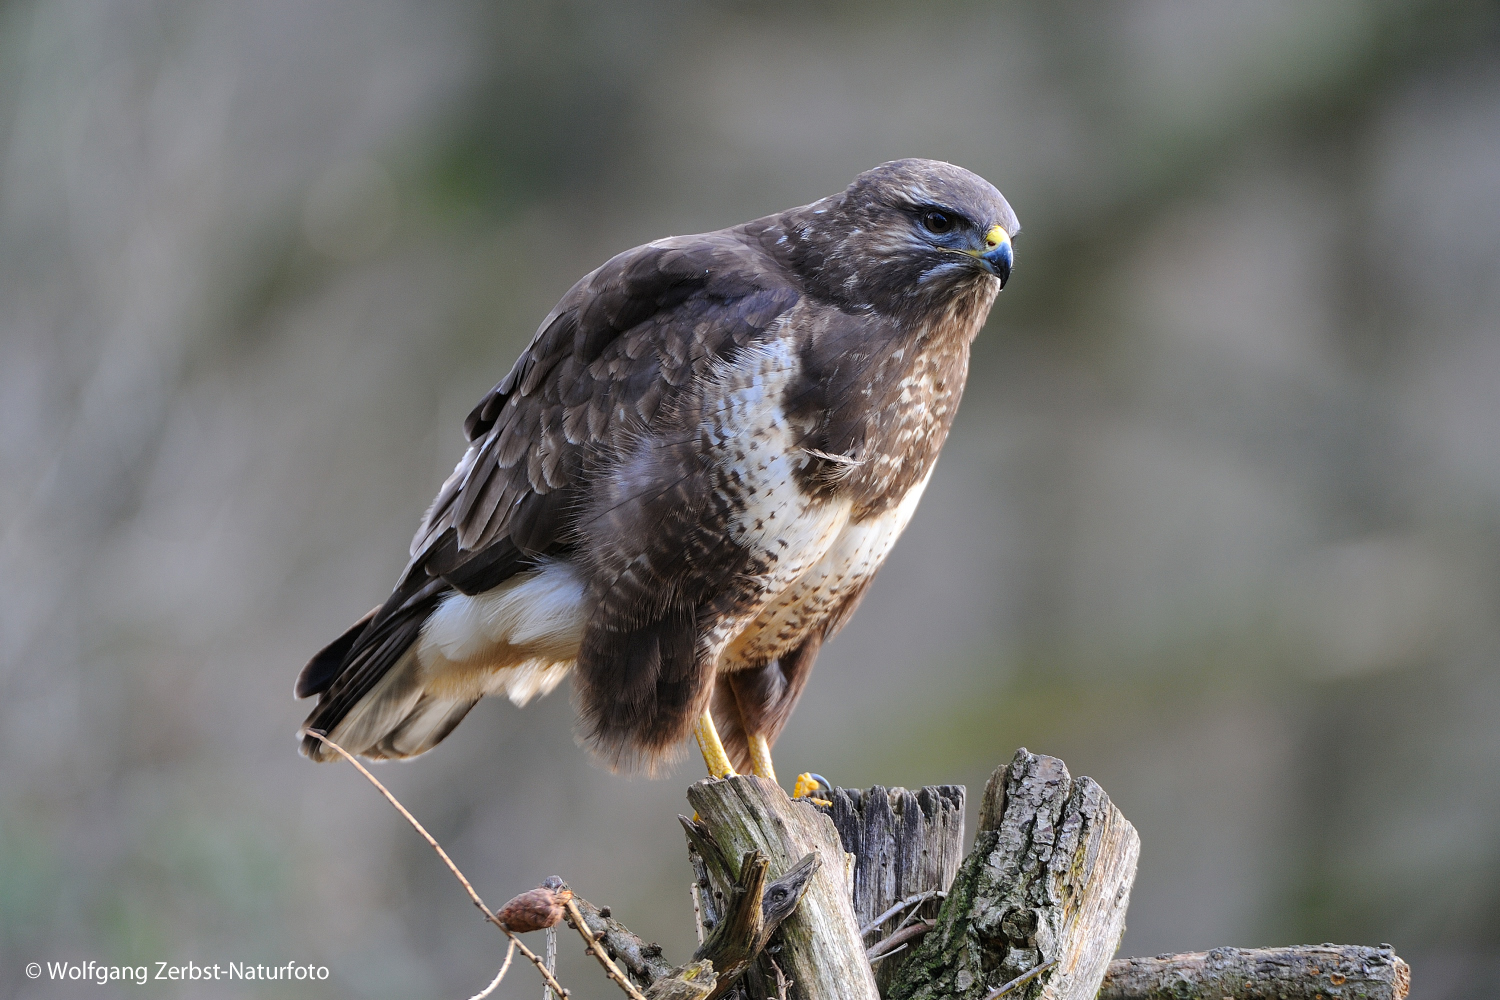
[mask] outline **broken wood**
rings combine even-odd
[[[818,856],[819,866],[810,879],[801,906],[781,925],[776,965],[795,986],[796,995],[819,1000],[880,1000],[853,908],[850,881],[852,871],[832,821],[809,802],[791,800],[779,786],[755,776],[743,775],[720,780],[703,780],[689,788],[688,798],[721,857],[735,858],[755,849],[767,855],[775,872],[787,872],[808,853]],[[722,862],[703,857],[711,881]],[[723,888],[714,886],[715,903]]]
[[[875,966],[876,985],[884,995],[912,952],[900,945],[915,938],[938,914],[942,895],[955,876],[964,854],[965,789],[959,785],[927,786],[917,791],[876,786],[866,790],[834,789],[823,811],[831,817],[845,851],[855,856],[852,896],[854,908]]]
[[[709,995],[709,1000],[717,1000],[726,993],[763,947],[768,934],[764,934],[764,916],[761,903],[769,861],[763,852],[756,850],[744,854],[738,876],[727,895],[725,915],[695,954],[694,959],[710,961],[718,977],[718,985]]]
[[[674,971],[672,964],[663,958],[662,949],[659,945],[646,943],[613,917],[609,907],[601,909],[579,896],[574,896],[573,901],[589,930],[599,941],[608,956],[619,963],[637,987],[643,989]]]
[[[1325,944],[1313,946],[1257,949],[1217,948],[1209,951],[1117,960],[1111,963],[1098,1000],[1220,1000],[1226,996],[1241,1000],[1355,1000],[1404,1000],[1410,988],[1410,968],[1388,945],[1373,947]]]
[[[1017,987],[1010,995],[1028,1000],[1094,1000],[1120,938],[1139,851],[1139,837],[1101,788],[1089,778],[1072,779],[1062,761],[1020,749],[1009,765],[994,772],[984,795],[975,846],[950,887],[934,929],[923,938],[890,991],[891,1000],[931,1000],[954,997],[978,1000],[1044,964],[1056,962],[1050,969]]]
[[[810,854],[782,876],[766,885],[767,859],[758,851],[746,855],[736,880],[738,891],[731,895],[724,930],[707,940],[686,966],[674,967],[662,957],[662,948],[654,943],[647,944],[614,917],[608,908],[598,908],[581,897],[572,897],[573,910],[608,958],[618,963],[634,987],[645,990],[648,1000],[664,997],[689,998],[723,995],[765,947],[772,934],[796,910],[820,861]],[[577,926],[574,913],[570,910],[569,925]]]

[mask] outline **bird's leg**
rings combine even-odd
[[[777,781],[771,757],[769,741],[763,734],[751,734],[746,737],[751,761],[751,769],[754,774],[770,780],[774,785]]]
[[[734,777],[737,773],[733,768],[726,751],[719,736],[710,712],[706,708],[695,725],[695,735],[710,776],[714,778]]]

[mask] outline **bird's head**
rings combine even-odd
[[[969,293],[978,293],[986,301],[1008,281],[1014,261],[1012,241],[1021,228],[1015,213],[997,189],[978,175],[949,163],[922,159],[894,160],[858,175],[845,191],[800,210],[789,237],[801,248],[799,267],[822,290],[850,305],[867,305],[890,311],[931,308]]]

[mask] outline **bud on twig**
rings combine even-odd
[[[563,918],[567,902],[572,899],[573,893],[560,878],[551,877],[539,887],[517,895],[504,904],[496,914],[497,919],[512,932],[521,933],[553,927]]]

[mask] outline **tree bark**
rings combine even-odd
[[[810,879],[800,906],[779,928],[780,948],[774,959],[788,981],[788,997],[809,1000],[880,1000],[874,978],[865,954],[851,899],[852,860],[845,853],[833,823],[810,803],[791,800],[778,786],[757,777],[746,775],[720,780],[705,780],[689,788],[688,798],[722,857],[737,858],[758,849],[770,859],[772,874],[779,877],[810,852],[822,862]]]
[[[837,788],[830,795],[830,805],[824,808],[838,830],[844,850],[854,855],[853,900],[855,915],[862,928],[868,927],[895,905],[924,893],[945,891],[954,878],[964,855],[965,788],[959,785],[927,786],[917,791],[876,786],[864,791]],[[866,945],[890,937],[904,921],[936,918],[941,903],[935,894],[929,901],[903,909],[880,923],[866,937]],[[874,966],[877,985],[884,995],[913,951],[910,946],[879,958]]]
[[[1007,999],[1094,1000],[1120,938],[1139,851],[1139,837],[1101,788],[1089,778],[1072,779],[1062,761],[1020,749],[1009,765],[996,771],[986,789],[975,846],[951,886],[934,929],[927,934],[888,993],[892,1000],[985,999],[992,991],[1039,967],[1054,962],[1047,971],[1016,988]]]
[[[1118,960],[1111,963],[1098,1000],[1217,1000],[1228,996],[1238,1000],[1404,1000],[1410,987],[1410,968],[1386,945],[1378,947],[1326,945],[1260,949],[1217,948],[1210,951]]]

